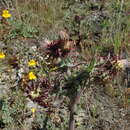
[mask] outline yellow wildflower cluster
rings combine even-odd
[[[8,10],[3,10],[2,15],[3,18],[10,18],[11,16],[11,15]]]
[[[33,72],[29,72],[28,76],[29,80],[35,80],[37,78]],[[36,61],[35,60],[31,60],[28,62],[28,66],[36,66]],[[4,59],[5,58],[5,54],[2,52],[0,52],[0,59]]]
[[[29,67],[35,67],[37,65],[36,61],[32,59],[32,60],[29,61],[28,64]],[[33,72],[29,72],[28,76],[30,80],[35,80],[37,78]]]

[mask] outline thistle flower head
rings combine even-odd
[[[36,102],[40,105],[44,107],[48,107],[50,103],[48,101],[50,91],[51,93],[52,87],[50,83],[47,78],[43,77],[45,78],[39,79],[38,80],[33,82],[31,81],[30,81],[27,83],[23,85],[23,91],[27,94],[27,98],[28,96],[32,101]]]
[[[50,57],[56,58],[61,57],[65,57],[70,51],[70,49],[66,48],[65,50],[64,46],[64,42],[66,41],[62,40],[55,40],[51,42],[52,43],[47,44],[46,49],[47,56],[48,54],[49,56]]]

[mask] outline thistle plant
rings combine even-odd
[[[32,81],[27,81],[26,83],[22,83],[22,87],[24,92],[26,93],[27,97],[29,97],[32,101],[36,102],[40,105],[46,108],[47,106],[48,108],[51,104],[51,101],[49,101],[49,96],[50,92],[54,89],[53,88],[50,83],[48,79],[46,77],[44,78],[40,78],[34,81],[32,80],[36,79],[34,76],[33,77],[32,76],[30,80]]]

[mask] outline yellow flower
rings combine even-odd
[[[37,78],[33,72],[29,72],[28,76],[30,80],[35,80]]]
[[[31,110],[32,114],[33,119],[35,116],[36,108],[32,108]]]
[[[31,110],[32,113],[35,113],[36,111],[35,107],[34,109],[33,107]]]
[[[4,59],[5,58],[5,54],[2,52],[0,52],[0,59]]]
[[[8,10],[3,10],[2,15],[2,17],[6,18],[10,18],[11,16],[11,15]]]
[[[31,60],[28,62],[28,66],[36,66],[36,64],[37,64],[35,60]]]
[[[5,14],[9,13],[9,11],[7,10],[3,10],[4,15]]]

